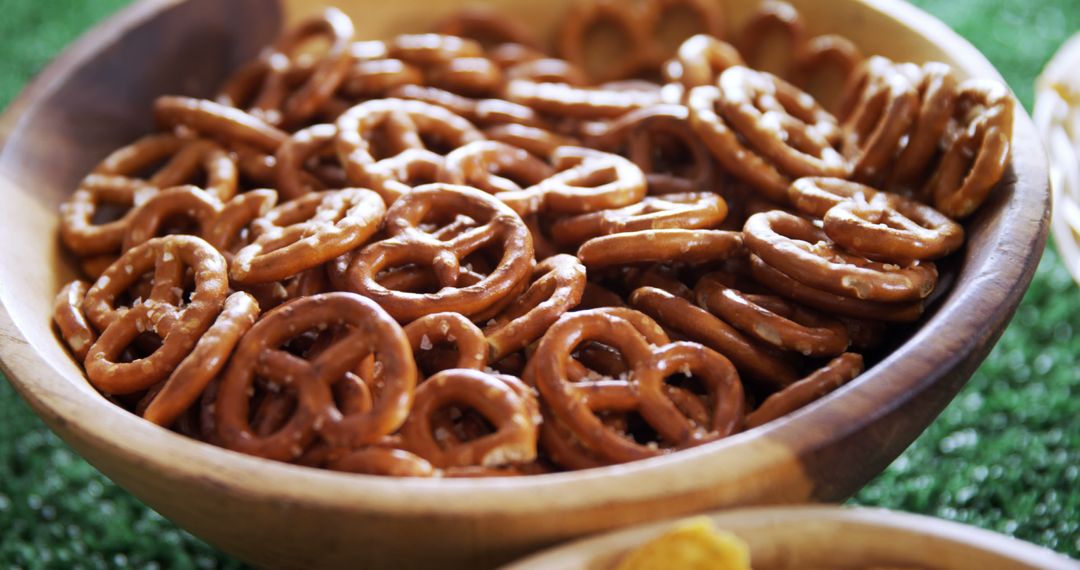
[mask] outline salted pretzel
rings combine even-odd
[[[564,214],[576,214],[620,207],[640,201],[646,194],[646,180],[643,172],[629,160],[617,155],[582,147],[559,147],[552,153],[550,160],[556,172],[538,183],[519,192],[504,193],[499,197],[522,216],[540,212]]]
[[[435,87],[410,84],[406,84],[391,89],[386,93],[389,97],[407,100],[413,100],[443,107],[476,125],[484,127],[515,124],[527,127],[546,127],[546,120],[530,107],[497,98],[470,98]]]
[[[556,172],[552,166],[524,150],[506,143],[494,141],[476,141],[456,149],[447,155],[439,177],[441,181],[453,184],[466,185],[486,191],[501,199],[521,214],[526,215],[528,213],[514,207],[528,202],[527,197],[523,201],[523,183],[525,187],[531,187],[552,176]]]
[[[655,264],[643,270],[632,270],[628,277],[631,290],[635,290],[644,287],[653,287],[690,301],[694,298],[693,292],[680,278],[671,265]]]
[[[404,184],[399,162],[406,159],[407,151],[428,151],[424,136],[454,149],[483,137],[467,120],[441,107],[421,102],[398,99],[380,99],[366,102],[351,108],[337,119],[338,137],[336,142],[340,159],[345,168],[348,179],[351,183],[371,188],[380,194],[386,203],[390,204],[410,188]],[[441,163],[441,158],[431,152],[419,153],[429,158],[424,160],[429,176],[427,181],[432,181]],[[380,130],[384,135],[375,146],[372,139]]]
[[[436,475],[437,471],[429,462],[407,451],[388,447],[372,446],[350,451],[326,463],[326,468],[337,471],[364,474],[400,477],[431,477]]]
[[[160,126],[168,128],[183,127],[207,137],[216,139],[229,147],[240,144],[250,145],[264,152],[273,153],[288,136],[285,132],[257,117],[236,108],[207,100],[176,96],[162,96],[154,101],[154,116]]]
[[[863,357],[854,353],[844,353],[810,375],[790,385],[765,399],[759,407],[746,416],[746,428],[751,429],[774,420],[797,410],[833,391],[853,379],[863,371]]]
[[[85,361],[87,374],[94,387],[111,394],[126,394],[144,390],[166,377],[188,355],[203,332],[209,328],[224,304],[227,287],[225,260],[212,246],[194,236],[174,235],[151,240],[128,251],[109,267],[87,292],[83,304],[87,319],[102,334],[91,347]],[[151,332],[161,338],[161,346],[150,355],[130,362],[120,362],[121,355],[142,332]],[[118,296],[149,271],[153,272],[152,288],[147,298],[128,308],[116,306]],[[194,287],[190,296],[183,296],[186,269],[194,275]]]
[[[737,65],[724,71],[718,80],[722,95],[720,105],[725,120],[760,154],[768,158],[782,171],[791,176],[843,176],[847,169],[842,157],[831,145],[840,135],[834,118],[817,103],[798,88],[773,75]]]
[[[107,253],[119,250],[133,207],[158,190],[182,184],[193,179],[200,169],[205,173],[208,191],[220,199],[228,201],[237,191],[237,170],[235,162],[217,145],[208,140],[184,138],[166,134],[148,135],[110,154],[83,179],[69,200],[61,205],[61,237],[68,248],[82,255]],[[107,204],[127,210],[116,221],[95,224],[94,219],[101,207]],[[143,179],[136,176],[161,161],[166,161],[151,177]]]
[[[791,5],[785,2],[767,0],[760,3],[758,8],[743,25],[735,44],[744,59],[756,68],[761,68],[756,61],[763,47],[775,39],[776,34],[784,36],[789,47],[789,56],[778,71],[780,75],[787,77],[794,62],[796,54],[806,41],[806,32],[805,25],[799,12]]]
[[[253,221],[267,214],[277,203],[278,196],[276,191],[265,189],[247,191],[238,195],[224,205],[217,214],[213,224],[200,236],[221,252],[230,264],[237,251],[250,242],[249,227]]]
[[[672,15],[690,16],[696,27],[695,33],[719,38],[724,36],[725,20],[721,4],[707,0],[648,0],[642,6],[641,18],[646,33],[650,39],[648,47],[651,51],[646,58],[647,62],[654,63],[672,56],[687,37],[686,35],[673,37],[672,31],[665,26]]]
[[[694,289],[697,304],[720,318],[746,335],[778,349],[815,357],[837,356],[845,351],[850,343],[847,330],[841,322],[808,310],[775,296],[747,294],[729,286],[720,274],[710,274],[699,279]]]
[[[558,321],[543,338],[536,352],[534,374],[536,385],[554,415],[588,448],[608,461],[622,462],[660,455],[661,449],[640,444],[609,430],[597,416],[596,410],[633,408],[650,424],[665,443],[677,449],[699,444],[733,433],[742,425],[745,404],[742,387],[734,368],[727,359],[696,343],[676,342],[660,346],[651,346],[629,321],[597,311],[582,311],[568,314]],[[570,381],[568,374],[572,351],[582,343],[589,340],[601,342],[618,350],[629,367],[628,380]],[[690,375],[702,382],[709,392],[709,423],[698,425],[682,413],[664,390],[664,378],[679,373]]]
[[[560,56],[587,72],[592,82],[599,83],[628,77],[651,64],[652,38],[639,8],[631,4],[609,0],[592,0],[573,4],[563,20],[556,39],[556,49]],[[594,30],[603,23],[619,31],[623,40],[623,49],[616,55],[619,59],[612,61],[604,61],[602,66],[592,65],[594,61],[589,55],[590,39]]]
[[[833,110],[838,103],[844,87],[856,72],[859,66],[865,59],[860,49],[852,42],[843,36],[832,34],[825,34],[811,38],[798,48],[795,54],[790,76],[790,81],[801,88],[813,93],[819,101],[824,101],[826,95],[834,95],[826,107]],[[839,80],[839,87],[819,95],[820,89],[815,89],[813,78],[821,75],[822,69],[834,68]]]
[[[958,95],[958,81],[949,65],[938,62],[929,62],[921,66],[917,86],[921,103],[912,129],[891,173],[888,186],[906,186],[922,184],[926,173],[937,153],[954,114]]]
[[[790,179],[756,152],[745,145],[737,134],[719,113],[718,106],[721,102],[722,96],[720,89],[712,84],[692,88],[687,95],[686,104],[689,110],[690,123],[705,145],[724,168],[752,186],[774,202],[783,203]]]
[[[495,9],[481,6],[462,8],[442,20],[434,27],[434,31],[441,34],[468,38],[490,47],[496,47],[505,44],[513,44],[535,48],[540,46],[533,32],[519,21]]]
[[[447,312],[429,314],[419,318],[406,325],[404,329],[416,358],[420,362],[422,353],[443,342],[452,344],[456,347],[457,359],[451,368],[483,370],[488,363],[489,349],[483,332],[465,317],[457,313]]]
[[[54,303],[53,320],[56,324],[61,336],[77,360],[83,362],[90,348],[96,341],[98,337],[97,332],[88,323],[82,307],[86,293],[90,285],[86,281],[76,280],[65,285],[58,294]]]
[[[837,294],[809,286],[797,281],[782,271],[772,267],[755,255],[750,254],[750,268],[755,280],[782,296],[816,309],[832,314],[848,317],[889,322],[913,322],[921,317],[924,307],[923,302],[919,301],[889,303],[865,300]]]
[[[778,210],[751,216],[744,227],[746,247],[766,263],[806,285],[857,299],[882,302],[908,302],[923,299],[933,290],[937,280],[937,271],[932,263],[913,264],[903,267],[873,261],[861,256],[844,252],[837,248],[824,232],[805,219]]]
[[[396,36],[387,42],[387,53],[389,57],[398,59],[423,68],[445,64],[455,59],[467,57],[483,57],[483,48],[479,43],[471,39],[450,35],[427,33],[425,34],[403,34]]]
[[[257,237],[253,242],[237,252],[230,268],[230,278],[241,283],[257,283],[280,280],[329,261],[365,243],[380,227],[385,208],[380,197],[370,190],[352,188],[308,194],[302,198],[280,205],[252,223]]]
[[[490,350],[490,361],[497,361],[540,338],[559,317],[579,303],[584,292],[586,281],[586,268],[573,256],[561,254],[547,258],[535,266],[531,285],[525,292],[489,321],[484,330]]]
[[[685,90],[704,85],[712,85],[725,70],[731,67],[745,65],[744,61],[735,47],[713,35],[699,34],[686,39],[678,48],[674,57],[666,62],[661,70],[665,80],[669,82],[678,82]]]
[[[904,263],[914,260],[931,260],[943,257],[959,249],[964,241],[964,228],[930,206],[895,195],[880,193],[871,201],[847,200],[831,208],[824,217],[824,231],[832,240],[847,250],[876,259]]]
[[[635,290],[630,297],[631,306],[651,317],[667,329],[684,337],[704,345],[728,358],[744,376],[774,389],[793,383],[798,377],[792,364],[776,349],[751,339],[729,324],[694,303],[663,290],[652,287],[643,287]]]
[[[948,147],[926,189],[936,208],[955,220],[970,216],[986,199],[990,192],[1003,177],[1010,151],[1015,100],[1003,84],[986,80],[968,80],[960,85],[956,109],[955,139]]]
[[[131,214],[120,251],[126,251],[159,235],[167,223],[175,223],[181,217],[195,225],[192,231],[185,232],[197,235],[205,235],[213,225],[223,208],[221,201],[202,189],[194,186],[177,186],[157,192],[136,208]]]
[[[507,99],[513,102],[528,106],[542,113],[575,119],[610,119],[639,108],[651,106],[664,102],[660,90],[628,89],[613,89],[601,87],[580,87],[562,83],[540,82],[524,79],[514,79],[507,83],[504,94]]]
[[[548,57],[544,57],[521,62],[507,68],[505,75],[507,81],[520,80],[526,80],[538,83],[561,83],[573,86],[580,87],[589,85],[589,81],[584,71],[578,66],[566,60]]]
[[[856,181],[872,181],[885,175],[890,161],[894,160],[899,150],[901,138],[908,133],[915,121],[919,105],[918,93],[908,77],[891,61],[879,56],[873,56],[865,61],[847,86],[841,103],[843,140],[841,150],[851,165],[852,173]]]
[[[294,200],[308,193],[346,186],[342,169],[337,161],[336,146],[337,130],[335,126],[330,124],[318,124],[295,132],[281,144],[276,153],[274,163],[276,188],[283,200]],[[326,184],[326,168],[320,172],[309,167],[314,160],[329,161],[333,169],[337,184]]]
[[[594,237],[628,232],[651,231],[663,229],[675,229],[684,230],[716,228],[727,216],[727,204],[720,195],[708,192],[671,194],[646,197],[636,204],[558,219],[552,225],[552,235],[558,243],[565,245],[578,245]]]
[[[354,29],[350,18],[336,8],[328,8],[320,14],[297,25],[261,54],[253,65],[259,72],[253,73],[255,77],[228,83],[219,99],[222,103],[240,106],[242,101],[250,101],[250,111],[273,124],[296,125],[314,115],[330,98],[344,79],[352,63],[351,46]],[[325,38],[329,46],[311,67],[302,85],[295,87],[287,85],[287,74],[300,66],[304,53],[301,49],[317,38]]]
[[[352,98],[371,98],[384,96],[393,89],[405,85],[421,85],[424,80],[422,69],[397,59],[387,58],[359,61],[354,63],[340,88],[341,93]]]
[[[528,230],[517,215],[498,200],[479,190],[440,183],[420,186],[402,197],[387,211],[384,225],[389,238],[369,245],[357,254],[349,267],[347,279],[350,289],[373,299],[397,319],[407,322],[433,312],[453,311],[468,316],[489,308],[528,277],[532,269],[533,249]],[[415,264],[432,267],[441,289],[434,293],[415,293],[390,289],[376,280],[382,271],[407,264]],[[464,286],[459,285],[463,258],[482,248],[496,246],[501,250],[499,263],[492,272],[476,283]],[[430,214],[446,218],[450,212],[470,217],[477,225],[445,241],[424,232],[419,226]]]
[[[788,202],[800,212],[819,219],[824,218],[827,212],[833,207],[846,201],[853,200],[868,202],[875,200],[880,191],[870,186],[841,178],[823,177],[805,177],[796,180],[791,184],[787,191]]]
[[[491,60],[485,57],[460,57],[431,68],[427,72],[425,78],[428,85],[461,95],[473,97],[482,97],[496,95],[505,82],[504,73],[501,67]]]
[[[215,321],[198,340],[190,354],[183,359],[154,396],[142,413],[144,418],[159,425],[166,426],[172,425],[201,395],[205,388],[225,366],[234,348],[244,334],[251,328],[259,314],[259,307],[255,299],[246,293],[236,292],[227,298],[220,313]]]
[[[581,245],[577,253],[578,258],[589,268],[599,268],[618,265],[645,263],[705,263],[721,261],[743,253],[743,238],[740,232],[713,230],[660,229],[625,232],[592,238]]]
[[[372,444],[397,430],[404,422],[412,403],[417,374],[408,340],[400,326],[375,303],[356,294],[336,292],[299,299],[283,305],[264,315],[241,340],[221,379],[215,404],[217,436],[225,447],[248,454],[280,460],[295,460],[317,435],[333,446],[349,448]],[[296,394],[296,409],[278,430],[268,434],[257,434],[249,422],[250,390],[256,378]],[[335,404],[331,387],[373,353],[380,372],[374,380],[380,385],[369,410],[344,413]],[[310,360],[295,356],[281,347],[305,332],[335,326],[343,334]]]
[[[524,397],[502,380],[480,371],[467,369],[454,369],[438,373],[421,384],[416,390],[412,411],[401,429],[404,447],[439,467],[468,466],[473,465],[492,467],[533,460],[536,455],[537,429],[532,410]],[[431,423],[432,413],[450,404],[463,405],[478,412],[496,428],[493,433],[444,448],[434,438]]]
[[[590,132],[587,143],[592,147],[624,154],[645,173],[649,194],[662,194],[712,190],[716,183],[716,173],[711,156],[688,123],[688,111],[684,105],[658,105],[633,111]]]

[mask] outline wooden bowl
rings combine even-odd
[[[733,533],[748,544],[754,570],[784,570],[894,568],[933,568],[937,570],[1030,570],[1075,568],[1078,564],[1050,550],[1016,539],[974,527],[929,517],[878,509],[809,506],[742,509],[708,515],[716,527]],[[619,531],[553,548],[505,567],[501,570],[613,570],[621,558],[636,547],[668,530],[674,524],[669,521]]]
[[[151,103],[160,93],[210,95],[228,72],[274,38],[281,26],[320,9],[320,3],[300,0],[149,0],[133,5],[82,38],[44,72],[7,111],[0,126],[6,140],[0,152],[0,183],[5,201],[0,228],[0,349],[5,374],[47,424],[97,468],[163,515],[221,549],[254,564],[280,567],[355,566],[359,561],[372,568],[487,567],[559,541],[637,523],[735,505],[844,500],[882,470],[934,419],[984,358],[1008,322],[1029,283],[1046,241],[1049,203],[1045,157],[1029,117],[1016,113],[1014,149],[1006,180],[969,226],[969,237],[954,284],[923,325],[894,352],[845,388],[785,419],[717,443],[655,459],[583,472],[484,480],[405,480],[325,472],[245,456],[181,437],[118,409],[93,390],[49,327],[53,295],[74,272],[57,241],[58,204],[105,153],[152,129]],[[866,51],[904,60],[949,62],[964,76],[1001,77],[979,52],[938,21],[903,2],[879,0],[796,1],[813,33],[846,33]],[[361,37],[381,38],[397,31],[424,30],[460,5],[454,0],[417,3],[353,0],[340,2],[354,18]],[[541,30],[551,30],[570,1],[497,0],[490,3],[523,17]],[[728,0],[727,22],[739,23],[756,4],[756,0]]]
[[[1061,258],[1076,281],[1080,284],[1080,32],[1071,38],[1052,58],[1037,81],[1034,117],[1050,157],[1053,200],[1056,206],[1052,221],[1052,230]]]

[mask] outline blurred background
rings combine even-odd
[[[865,488],[850,502],[932,515],[990,529],[1040,544],[1074,557],[1080,556],[1080,396],[1074,397],[1080,386],[1080,292],[1050,245],[1032,284],[1012,323],[988,359],[943,414],[890,468]],[[173,525],[108,480],[70,450],[42,424],[5,380],[0,380],[0,568],[234,568],[243,566]],[[1034,79],[1060,44],[1080,27],[1080,0],[913,0],[915,4],[940,18],[977,46],[997,66],[1026,108],[1031,111]],[[27,82],[76,37],[129,2],[122,0],[4,0],[0,5],[0,56],[5,67],[0,76],[0,108],[6,108]]]

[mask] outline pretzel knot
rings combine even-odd
[[[338,129],[337,150],[349,181],[353,184],[374,189],[388,205],[412,188],[407,182],[417,179],[433,181],[442,162],[442,157],[427,147],[428,143],[443,145],[448,151],[484,137],[467,120],[442,107],[421,102],[398,99],[380,99],[366,102],[353,107],[338,117],[336,125]],[[419,164],[425,168],[417,172],[417,158],[422,158]]]
[[[902,137],[907,134],[915,120],[919,104],[918,94],[911,82],[894,63],[880,56],[875,56],[865,61],[846,87],[840,108],[846,115],[842,116],[843,141],[841,149],[851,166],[852,174],[856,180],[867,181],[875,180],[884,174],[889,163],[896,157]]]
[[[646,194],[646,181],[643,172],[634,164],[621,156],[581,147],[560,147],[552,153],[551,160],[557,172],[551,176],[517,194],[504,198],[514,210],[524,215],[541,212],[575,214],[620,207],[640,201]]]
[[[417,374],[408,340],[402,328],[374,302],[354,294],[337,292],[311,296],[289,302],[267,313],[244,335],[220,381],[215,410],[218,435],[223,445],[236,451],[278,460],[297,459],[317,435],[334,448],[355,448],[374,443],[394,432],[403,424],[412,404]],[[271,433],[258,433],[249,421],[253,383],[256,378],[296,397],[295,409],[279,429]],[[375,378],[368,379],[377,387],[369,409],[339,410],[333,394],[334,385],[345,380],[370,355],[374,355]],[[335,331],[335,338],[310,359],[295,356],[286,349],[287,344],[307,332],[327,329]]]
[[[631,232],[671,229],[691,230],[712,228],[721,224],[727,215],[727,204],[720,195],[709,192],[668,194],[660,196],[649,196],[634,205],[557,219],[552,225],[551,233],[557,242],[567,245],[575,245],[598,236]]]
[[[451,311],[471,316],[491,307],[526,280],[532,268],[534,255],[532,241],[525,223],[509,208],[493,197],[476,189],[439,183],[420,186],[400,198],[387,212],[385,226],[388,238],[368,246],[355,256],[348,270],[349,289],[373,299],[397,319],[407,322],[431,313]],[[438,285],[435,293],[417,293],[391,289],[377,280],[381,272],[409,265],[431,268]],[[463,285],[459,282],[465,271],[461,261],[476,251],[497,249],[499,261],[491,272],[474,283]],[[423,222],[453,220],[455,216],[467,216],[477,227],[465,228],[449,239],[443,240],[420,229]]]
[[[631,322],[608,313],[592,310],[570,313],[559,320],[543,338],[534,356],[536,385],[554,415],[591,451],[607,461],[621,462],[655,456],[665,452],[660,447],[643,445],[608,429],[596,413],[607,410],[637,412],[654,429],[667,449],[685,448],[731,434],[742,425],[745,404],[742,387],[734,368],[726,358],[696,343],[676,342],[659,346],[651,345]],[[618,351],[628,368],[626,380],[605,379],[572,381],[572,353],[587,341],[600,342]],[[679,373],[699,381],[708,392],[707,421],[702,425],[683,413],[665,391],[665,378]]]
[[[170,374],[183,358],[187,356],[222,308],[227,290],[225,259],[211,246],[195,236],[174,235],[151,240],[128,251],[109,267],[87,292],[83,305],[87,318],[101,334],[87,354],[85,365],[90,382],[100,390],[112,394],[125,394],[147,389]],[[148,356],[129,362],[119,362],[122,353],[142,332],[150,332],[161,338],[161,346]],[[154,273],[149,296],[129,308],[115,307],[118,297],[150,270]],[[194,277],[194,290],[185,297],[185,276],[189,270]]]
[[[506,381],[480,371],[467,369],[453,369],[441,372],[426,380],[417,388],[412,412],[401,429],[404,447],[440,468],[472,466],[494,467],[508,464],[532,461],[536,457],[538,413],[535,401],[523,384],[517,390]],[[441,444],[437,437],[441,435],[433,428],[432,418],[436,411],[454,404],[478,412],[495,427],[493,432],[470,440]]]
[[[528,204],[533,193],[525,193],[519,182],[531,187],[556,173],[553,167],[523,149],[498,141],[476,141],[456,149],[448,154],[439,177],[443,182],[474,187],[491,193],[522,215],[528,215]]]
[[[546,259],[537,265],[533,272],[533,281],[529,288],[492,319],[484,330],[490,347],[491,361],[496,362],[507,355],[525,347],[542,336],[547,329],[561,316],[580,302],[586,283],[586,269],[574,256],[560,254]]]
[[[82,307],[89,284],[84,281],[76,280],[65,285],[58,294],[54,303],[53,319],[56,324],[61,336],[73,354],[79,362],[83,362],[90,348],[97,339],[97,332],[88,323]]]
[[[532,31],[518,20],[510,17],[495,9],[479,6],[462,8],[440,22],[435,27],[436,33],[472,39],[487,47],[495,47],[507,44],[513,44],[535,48],[539,45]]]
[[[404,329],[418,364],[426,374],[427,368],[420,364],[427,360],[423,355],[441,343],[452,343],[456,349],[456,359],[451,366],[439,366],[439,370],[451,368],[483,370],[487,366],[489,350],[484,334],[479,328],[465,317],[457,313],[447,312],[426,315],[411,322]]]
[[[385,209],[381,198],[373,192],[363,189],[343,189],[309,194],[277,207],[252,223],[257,236],[254,242],[237,252],[230,270],[230,277],[239,283],[260,283],[280,280],[325,263],[364,244],[379,228]]]
[[[712,85],[725,70],[732,67],[746,65],[736,47],[711,35],[699,34],[686,39],[678,48],[674,59],[667,62],[662,70],[667,81],[677,81],[687,90],[703,85]]]
[[[793,412],[812,402],[817,400],[858,376],[864,370],[863,357],[855,353],[844,353],[810,375],[773,394],[764,400],[761,405],[746,417],[746,428],[750,429],[764,424]]]

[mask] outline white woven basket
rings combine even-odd
[[[1054,205],[1052,232],[1063,261],[1076,281],[1080,284],[1080,32],[1067,42],[1050,61],[1037,81],[1034,119],[1049,153]]]

